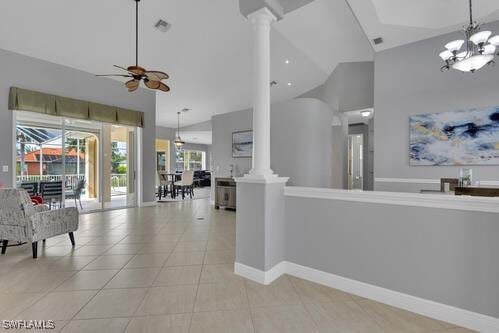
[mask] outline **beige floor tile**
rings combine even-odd
[[[337,302],[352,301],[353,299],[351,295],[342,291],[308,281],[300,279],[293,277],[289,277],[297,292],[301,298],[303,302],[308,303],[322,303]]]
[[[271,284],[266,286],[252,281],[246,281],[246,285],[248,296],[250,307],[280,306],[301,304],[301,301],[292,284],[286,276],[282,276]]]
[[[339,302],[327,303],[307,304],[306,306],[311,316],[318,327],[321,333],[339,332],[344,333],[382,333],[384,332],[374,319],[356,303],[352,301],[350,302]]]
[[[195,265],[202,265],[205,253],[198,251],[194,252],[190,251],[186,252],[182,252],[174,251],[170,256],[166,263],[166,266],[172,266]]]
[[[75,320],[68,323],[62,330],[63,333],[85,333],[90,332],[115,333],[119,333],[124,332],[129,322],[129,318],[110,318],[108,319],[97,319]]]
[[[47,292],[52,290],[71,277],[76,272],[72,271],[59,271],[61,272],[44,270],[42,271],[30,272],[22,273],[18,276],[15,274],[15,279],[10,281],[7,283],[0,283],[0,292],[16,293],[21,292]]]
[[[118,243],[120,244],[115,245],[108,250],[103,254],[108,255],[129,254],[133,255],[137,254],[141,248],[145,246],[147,244],[140,243],[126,244],[122,244]]]
[[[165,314],[188,313],[193,309],[197,286],[169,286],[165,287],[158,287],[150,288],[148,293],[142,304],[136,314],[138,316],[158,315]]]
[[[188,241],[178,242],[175,248],[175,251],[204,251],[206,250],[207,242],[203,240],[199,241]]]
[[[357,303],[381,326],[383,332],[419,332],[436,331],[453,327],[449,324],[445,323],[415,314],[407,311],[369,300],[365,300]]]
[[[68,257],[63,257],[51,263],[47,266],[48,270],[55,271],[64,271],[81,270],[90,263],[98,257],[96,256],[66,256]]]
[[[154,286],[184,285],[198,285],[202,266],[173,266],[171,267],[165,267],[162,269],[154,282]]]
[[[36,319],[53,320],[70,320],[97,292],[95,291],[71,291],[67,292],[53,292],[48,294],[32,305],[20,314],[14,319],[32,320]]]
[[[202,312],[193,314],[190,333],[200,333],[223,332],[253,333],[254,331],[250,314],[248,310],[234,310],[230,311]]]
[[[233,264],[235,260],[235,251],[231,250],[210,250],[212,251],[207,251],[206,254],[204,262],[206,264]]]
[[[235,274],[234,273],[234,264],[219,264],[217,265],[204,265],[201,274],[200,283],[204,284],[215,283],[223,283],[238,282],[245,281],[245,279]]]
[[[191,233],[185,232],[180,239],[180,241],[196,241],[207,240],[209,235],[208,232],[193,232]]]
[[[132,317],[143,300],[147,292],[147,288],[135,288],[133,289],[112,289],[102,290],[81,310],[76,317],[76,319],[106,318],[119,317]]]
[[[111,245],[85,245],[73,251],[75,252],[73,253],[78,256],[85,255],[101,255],[107,251],[113,246]]]
[[[208,311],[233,310],[242,309],[248,309],[248,302],[245,285],[242,283],[214,284],[203,284],[199,285],[196,301],[194,309],[195,312]]]
[[[23,293],[21,294],[0,294],[0,319],[15,319],[15,315],[24,310],[37,301],[45,294],[43,293]]]
[[[306,309],[301,305],[296,305],[294,306],[267,308],[255,308],[251,310],[254,328],[256,333],[301,333],[305,332],[310,333],[317,333],[318,331],[316,326]]]
[[[137,252],[141,254],[156,253],[171,253],[174,249],[177,243],[173,242],[161,242],[159,243],[150,243],[141,248],[139,252]]]
[[[192,314],[174,314],[172,315],[149,316],[143,317],[134,317],[131,321],[127,328],[126,332],[129,333],[186,333],[189,331],[189,327]]]
[[[143,268],[139,269],[124,269],[120,271],[112,279],[105,287],[105,289],[116,288],[130,288],[147,287],[151,286],[159,272],[161,268]]]
[[[118,270],[95,270],[93,271],[89,270],[87,271],[80,271],[78,272],[59,286],[56,290],[60,291],[79,290],[97,290],[103,288],[118,272]]]
[[[124,267],[130,260],[134,255],[104,255],[99,257],[84,267],[84,270],[91,270],[112,269],[120,269]]]
[[[162,267],[166,262],[170,254],[171,253],[156,253],[138,254],[133,257],[128,263],[125,268],[139,268],[158,267]]]

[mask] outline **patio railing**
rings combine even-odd
[[[62,181],[63,179],[62,175],[24,175],[16,177],[16,182],[19,183],[33,182],[50,181]],[[128,184],[128,179],[127,174],[111,174],[111,184],[112,192],[123,192],[123,190],[127,188]],[[65,176],[65,186],[68,187],[75,188],[79,180],[84,178],[84,175],[69,174]]]

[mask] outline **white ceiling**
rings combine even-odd
[[[187,107],[192,111],[182,117],[182,126],[209,120],[213,115],[251,107],[251,82],[252,36],[250,23],[239,13],[238,0],[143,0],[141,4],[141,25],[140,64],[148,69],[164,70],[172,76],[168,82],[172,89],[171,93],[157,93],[157,123],[163,126],[176,127],[176,112]],[[115,73],[113,64],[125,66],[134,63],[134,2],[130,0],[52,0],[48,1],[32,0],[0,1],[0,48],[6,49],[97,74]],[[272,79],[280,83],[272,89],[272,101],[277,102],[295,97],[323,83],[339,62],[352,61],[368,61],[373,59],[373,51],[345,1],[335,0],[316,0],[311,3],[287,15],[283,20],[276,23],[272,33]],[[160,17],[173,25],[166,34],[156,30],[153,26]],[[284,63],[285,59],[291,60],[289,66]]]
[[[373,47],[378,51],[425,39],[439,35],[459,30],[469,22],[468,5],[468,0],[347,0],[370,40],[379,37],[383,37],[384,43]],[[499,20],[499,0],[473,0],[474,19],[484,23]]]
[[[180,134],[183,141],[187,143],[200,144],[211,145],[212,143],[212,131],[183,131],[181,130]]]

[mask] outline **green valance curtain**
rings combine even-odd
[[[143,112],[136,111],[90,102],[74,99],[23,89],[15,87],[11,87],[9,97],[9,109],[36,112],[51,115],[105,122],[129,126],[144,127],[144,116]]]

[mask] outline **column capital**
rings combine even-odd
[[[278,19],[269,8],[265,7],[263,7],[252,13],[247,16],[249,20],[253,23],[255,23],[258,21],[266,21],[270,24],[278,20]]]

